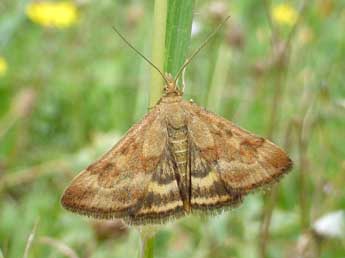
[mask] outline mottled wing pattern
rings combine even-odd
[[[69,210],[82,214],[98,218],[124,218],[128,221],[137,224],[146,219],[150,219],[154,210],[162,213],[166,215],[171,215],[174,209],[178,211],[179,203],[175,187],[172,182],[173,167],[165,157],[167,138],[166,127],[162,126],[163,120],[160,116],[159,107],[157,106],[150,112],[146,116],[143,120],[131,128],[119,143],[117,144],[99,160],[91,165],[74,178],[71,184],[65,191],[61,201],[63,206]],[[174,203],[169,205],[169,209],[160,209],[157,205],[158,193],[163,202],[168,194],[173,197]],[[166,188],[160,184],[168,183]],[[164,170],[165,174],[160,173]]]
[[[212,163],[209,163],[206,159],[202,157],[200,152],[198,148],[191,142],[190,152],[191,166],[191,206],[193,210],[210,211],[215,211],[219,209],[223,209],[224,206],[232,207],[240,203],[242,198],[241,194],[229,192],[226,186],[221,178],[219,174],[214,167]]]
[[[175,178],[175,172],[176,168],[171,154],[167,148],[164,155],[162,155],[162,159],[159,163],[152,176],[150,183],[149,183],[145,194],[140,202],[140,207],[126,221],[132,224],[155,223],[161,223],[173,218],[181,217],[184,213],[183,208],[183,202],[182,202],[177,182]]]
[[[224,185],[227,192],[233,196],[245,194],[257,188],[270,184],[278,179],[287,172],[292,165],[291,161],[285,152],[277,146],[268,140],[252,134],[240,128],[231,122],[221,117],[209,112],[195,104],[183,101],[181,105],[190,113],[189,129],[191,140],[199,152],[199,160],[203,160],[203,164],[209,165],[208,169],[204,166],[203,172],[197,168],[192,171],[192,188],[197,189],[207,182],[208,178],[216,177],[212,181],[221,181]],[[203,178],[203,181],[194,181],[198,176]]]

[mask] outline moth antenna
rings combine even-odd
[[[112,28],[121,39],[136,53],[140,56],[149,64],[160,73],[161,76],[168,85],[170,83],[161,71],[157,66],[153,64],[153,62],[138,50],[123,36],[115,26],[112,26]]]
[[[186,84],[185,80],[185,76],[186,68],[188,67],[185,67],[182,72],[182,93],[184,93]]]
[[[194,51],[190,57],[186,59],[186,60],[180,69],[179,69],[174,81],[176,83],[185,68],[199,52],[203,49],[214,36],[227,21],[230,17],[231,16],[227,16],[217,27],[213,32],[209,34],[209,35],[204,41],[199,48]]]

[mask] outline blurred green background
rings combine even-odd
[[[155,238],[155,257],[262,257],[345,257],[345,88],[344,84],[345,52],[345,2],[334,0],[294,1],[213,1],[199,0],[194,3],[191,44],[188,50],[190,54],[227,15],[232,16],[224,27],[187,69],[185,96],[257,134],[268,137],[288,151],[294,162],[294,169],[269,194],[258,193],[248,196],[240,207],[215,217],[190,216],[160,227]],[[140,249],[140,236],[136,228],[127,228],[121,221],[98,222],[69,213],[60,206],[59,200],[63,190],[75,175],[118,141],[128,128],[148,111],[150,67],[118,38],[110,27],[115,24],[134,45],[146,55],[151,57],[153,11],[154,1],[77,0],[69,2],[32,2],[25,0],[1,0],[0,5],[0,258],[25,257],[137,257]]]

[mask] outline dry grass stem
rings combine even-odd
[[[275,67],[276,77],[275,90],[272,102],[271,112],[269,125],[267,134],[269,138],[273,137],[274,132],[278,125],[279,119],[280,106],[282,102],[283,91],[289,67],[289,60],[291,53],[291,41],[297,29],[301,22],[302,17],[307,5],[308,0],[306,0],[301,3],[299,10],[297,20],[289,33],[285,43],[281,44],[281,43],[275,39],[280,37],[276,33],[276,31],[272,31],[273,42],[272,49],[272,56],[277,56],[278,59]],[[266,258],[267,254],[267,247],[269,239],[269,231],[273,210],[276,202],[277,196],[277,191],[276,187],[274,187],[265,205],[262,218],[260,229],[259,254],[259,257]],[[265,0],[264,3],[265,8],[268,15],[269,22],[272,22],[269,13],[270,8]],[[279,59],[283,59],[283,63],[281,63]],[[275,29],[272,25],[270,29]],[[281,64],[284,66],[280,67]]]
[[[75,251],[66,244],[61,241],[45,236],[44,237],[40,237],[38,241],[43,244],[49,245],[50,246],[57,250],[60,253],[67,257],[72,258],[79,258],[79,257]]]
[[[28,258],[29,256],[30,249],[33,243],[35,236],[39,220],[37,218],[37,220],[34,225],[32,230],[27,240],[24,252],[23,258]]]

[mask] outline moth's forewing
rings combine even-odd
[[[184,101],[180,104],[190,113],[191,125],[189,128],[191,137],[194,144],[200,152],[200,158],[208,162],[210,173],[217,172],[217,177],[209,177],[218,182],[218,176],[225,186],[227,191],[233,194],[245,194],[260,187],[271,184],[285,174],[292,167],[292,162],[286,153],[280,148],[268,140],[250,133],[240,128],[231,122],[202,108],[195,104]],[[204,136],[201,138],[201,130]],[[209,175],[205,174],[205,179]],[[197,187],[197,183],[193,184]]]
[[[68,210],[97,218],[124,218],[130,220],[141,208],[148,193],[147,191],[153,176],[155,170],[160,162],[166,140],[166,130],[161,127],[158,107],[154,108],[143,120],[131,128],[121,141],[100,159],[79,174],[66,189],[61,200],[63,206]]]

